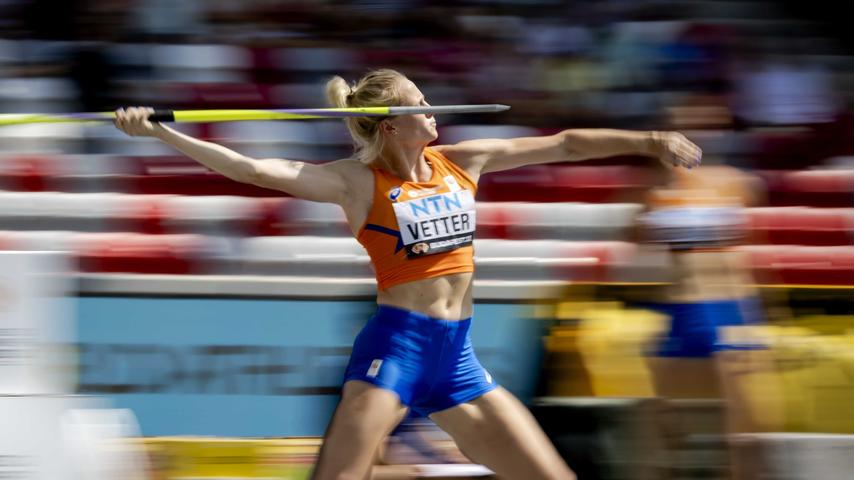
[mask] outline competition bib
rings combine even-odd
[[[409,258],[413,258],[452,250],[472,244],[475,228],[475,204],[472,191],[464,189],[450,192],[432,195],[421,198],[393,203],[393,207],[405,249]]]

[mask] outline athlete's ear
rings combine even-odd
[[[388,119],[384,120],[380,122],[380,127],[383,132],[387,134],[395,134],[396,132],[396,127],[393,126]]]

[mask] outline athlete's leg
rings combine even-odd
[[[473,401],[431,414],[430,418],[453,437],[462,452],[475,462],[482,464],[493,470],[500,478],[510,480],[533,478],[547,480],[571,480],[575,477],[529,411],[511,393],[499,387]]]
[[[405,416],[407,408],[401,404],[397,393],[360,381],[349,381],[344,384],[341,401],[337,407],[326,433],[316,466],[311,478],[315,480],[363,480],[369,477],[378,447],[382,441]]]

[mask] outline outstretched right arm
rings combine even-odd
[[[119,129],[132,136],[149,136],[157,138],[209,168],[235,181],[283,191],[293,196],[313,201],[343,204],[347,197],[347,182],[336,162],[317,164],[281,159],[254,159],[217,144],[200,140],[181,133],[161,124],[149,122],[147,118],[154,110],[149,108],[131,108],[117,110],[115,124]]]

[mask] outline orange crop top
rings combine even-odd
[[[380,291],[406,282],[456,273],[474,271],[472,243],[475,229],[475,197],[477,186],[463,170],[434,149],[425,148],[424,154],[432,168],[432,178],[427,182],[405,181],[388,172],[373,167],[374,183],[373,202],[365,223],[356,238],[367,251],[372,261]]]

